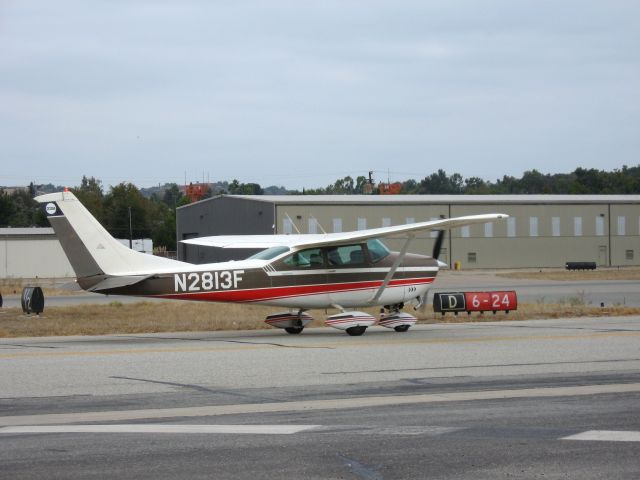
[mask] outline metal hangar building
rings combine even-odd
[[[221,195],[177,208],[177,240],[204,236],[242,234],[328,233],[363,229],[483,213],[506,213],[511,217],[504,221],[453,229],[446,237],[439,259],[451,265],[459,261],[462,268],[519,268],[562,267],[568,261],[592,261],[601,266],[621,266],[640,265],[640,195],[349,195],[307,195],[273,196]],[[188,262],[203,263],[243,258],[254,252],[178,244],[178,258]],[[409,251],[430,255],[436,234],[428,232],[417,237],[410,246]],[[402,240],[391,238],[384,240],[391,249],[400,250]]]

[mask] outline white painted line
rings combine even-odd
[[[563,437],[562,440],[594,441],[635,442],[640,442],[640,431],[619,431],[597,430],[593,430],[591,431],[587,431],[574,435]]]
[[[184,425],[162,424],[115,424],[111,425],[56,425],[4,427],[0,428],[0,434],[31,434],[54,433],[163,433],[186,434],[248,434],[285,435],[297,433],[317,428],[317,425]]]
[[[45,425],[53,425],[96,422],[112,422],[148,419],[232,415],[323,410],[340,410],[352,408],[372,408],[384,406],[399,406],[403,405],[513,399],[524,398],[550,398],[566,396],[586,396],[602,394],[631,393],[640,393],[640,383],[623,384],[586,385],[502,390],[470,391],[424,394],[337,398],[329,399],[285,402],[247,404],[214,405],[157,409],[81,412],[12,416],[0,416],[0,426]]]

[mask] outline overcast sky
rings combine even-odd
[[[364,175],[371,169],[378,180],[421,178],[439,169],[492,180],[535,168],[545,173],[569,172],[580,166],[607,170],[640,163],[640,1],[400,1],[141,1],[50,1],[0,0],[0,186],[33,182],[78,185],[82,175],[96,176],[107,186],[128,180],[140,186],[187,180],[233,180],[297,188],[327,185],[338,177]]]

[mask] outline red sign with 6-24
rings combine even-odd
[[[466,311],[509,311],[517,309],[517,297],[515,291],[493,291],[489,292],[464,292],[465,296]]]

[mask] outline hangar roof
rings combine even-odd
[[[640,204],[640,195],[223,195],[228,198],[234,198],[278,204],[327,204],[331,203],[338,204],[600,204],[604,203],[619,204]],[[221,197],[220,195],[196,203],[206,202]],[[192,204],[179,208],[191,206]]]
[[[0,228],[0,236],[21,236],[44,235],[55,235],[53,228],[47,227],[28,227],[26,228]]]

